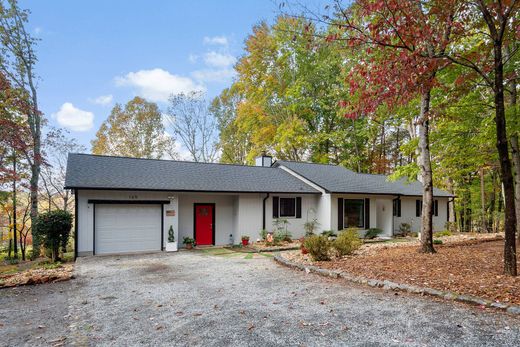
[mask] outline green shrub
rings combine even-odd
[[[369,239],[373,239],[377,237],[377,236],[383,232],[381,229],[377,228],[371,228],[369,229],[368,229],[364,236],[364,238]]]
[[[304,244],[305,249],[309,252],[313,260],[318,261],[325,261],[330,260],[331,241],[330,243],[327,236],[321,235],[322,236],[315,235],[311,235],[305,239]]]
[[[399,234],[403,236],[410,236],[411,232],[411,225],[407,223],[401,223],[399,227]]]
[[[175,237],[174,233],[173,226],[170,226],[169,230],[168,231],[168,242],[171,243],[175,242]]]
[[[328,237],[336,237],[337,235],[334,231],[330,230],[326,230],[322,232],[322,235]]]
[[[190,244],[194,245],[195,244],[195,240],[192,238],[187,236],[183,238],[183,244]]]
[[[356,228],[349,228],[339,233],[338,237],[332,242],[332,246],[335,250],[338,256],[350,255],[362,245],[362,240],[360,240],[358,233]]]
[[[451,231],[447,230],[443,230],[445,231],[438,232],[434,234],[435,236],[439,237],[448,236],[452,236],[452,235]]]
[[[305,236],[315,235],[314,234],[319,224],[316,218],[311,221],[309,221],[304,224]]]
[[[260,237],[262,240],[266,240],[268,232],[266,232],[268,231],[264,229],[260,231]]]
[[[282,230],[282,231],[275,233],[275,238],[279,238],[277,239],[281,242],[282,241],[291,242],[292,240],[292,234],[287,230]]]
[[[72,227],[72,216],[69,212],[61,210],[56,210],[40,214],[36,222],[35,229],[37,238],[39,239],[46,249],[51,251],[51,257],[53,262],[60,260],[60,247],[64,254],[66,251],[66,247]]]
[[[443,241],[439,239],[434,239],[433,242],[433,244],[440,245],[444,244],[443,243]]]
[[[411,232],[407,235],[414,238],[418,237],[418,233],[416,232]]]

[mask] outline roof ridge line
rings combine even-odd
[[[179,163],[200,164],[214,165],[231,166],[245,167],[252,168],[265,168],[269,169],[271,168],[275,169],[277,168],[264,166],[249,165],[230,163],[222,163],[204,162],[200,162],[185,160],[164,159],[146,158],[141,158],[124,156],[106,155],[95,154],[87,153],[83,153],[71,152],[67,155],[77,155],[94,157],[107,158],[129,159],[138,160],[143,160],[165,162],[175,162]]]

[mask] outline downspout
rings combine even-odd
[[[266,196],[263,200],[263,212],[262,229],[265,230],[266,228],[266,201],[269,197],[270,195],[268,192]]]
[[[74,203],[75,207],[74,218],[74,261],[77,259],[78,255],[78,204],[78,189],[74,189]]]

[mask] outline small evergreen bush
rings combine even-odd
[[[451,231],[447,230],[443,230],[445,231],[438,232],[434,234],[434,235],[438,237],[447,236],[452,236],[452,235]]]
[[[322,236],[315,235],[311,235],[305,239],[304,244],[305,249],[309,252],[313,260],[318,261],[326,261],[330,260],[331,241],[329,241],[327,236],[321,235]]]
[[[337,238],[333,241],[332,246],[335,250],[338,256],[350,255],[361,246],[363,242],[360,239],[356,228],[350,228],[340,232]]]
[[[381,229],[377,228],[372,228],[368,229],[364,236],[365,239],[373,239],[377,237],[377,236],[383,232]]]
[[[443,241],[439,239],[434,239],[433,242],[433,244],[438,245],[442,245],[443,243]]]
[[[60,260],[60,247],[65,254],[66,250],[66,247],[72,227],[73,216],[69,212],[61,210],[56,210],[45,213],[39,214],[36,225],[37,238],[41,241],[44,246],[50,253],[53,262]]]
[[[336,237],[337,235],[334,231],[330,230],[326,230],[322,232],[322,235],[328,237]]]

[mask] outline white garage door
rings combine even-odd
[[[161,249],[161,205],[117,204],[96,204],[95,209],[95,254],[101,254],[122,253],[133,252],[156,251]]]

